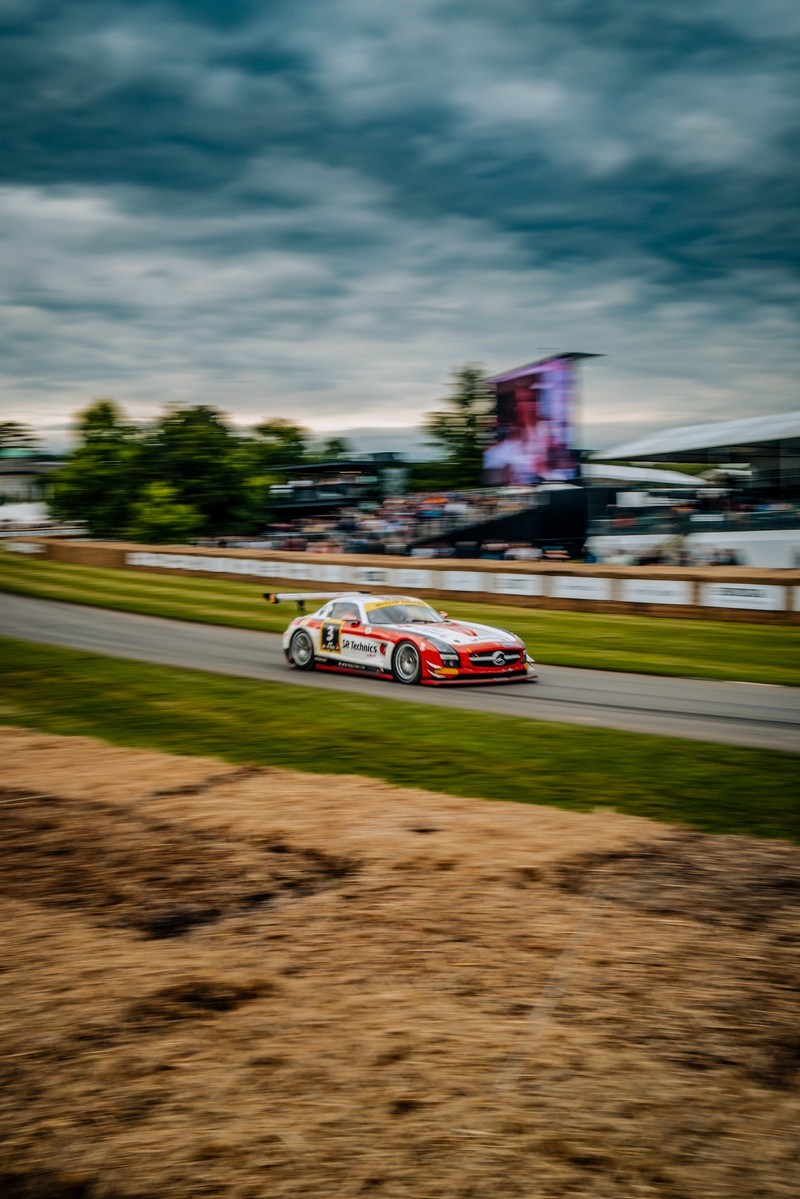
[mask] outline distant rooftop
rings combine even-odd
[[[594,483],[606,482],[645,485],[656,485],[672,487],[682,486],[695,487],[704,486],[704,481],[686,473],[654,468],[637,467],[624,465],[606,465],[590,463],[582,465],[582,474],[585,480]]]
[[[745,450],[767,443],[787,440],[800,439],[800,411],[787,413],[685,426],[666,430],[624,443],[591,455],[592,462],[614,459],[634,459],[677,461],[706,461],[713,452],[741,446],[741,451],[725,459],[732,461],[742,461],[746,456]]]

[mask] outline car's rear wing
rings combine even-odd
[[[323,593],[319,592],[309,593],[263,593],[266,602],[272,604],[284,602],[296,602],[301,613],[305,611],[305,604],[307,600],[316,601],[322,601],[342,596],[363,595],[372,594],[367,592],[356,592],[352,590]]]

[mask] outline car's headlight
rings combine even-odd
[[[458,667],[460,663],[458,653],[449,645],[435,638],[426,635],[425,640],[431,648],[438,652],[441,658],[443,665],[450,667]]]

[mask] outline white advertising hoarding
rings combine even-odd
[[[0,545],[3,548],[12,552],[26,554],[36,554],[44,552],[44,546],[34,543],[15,541],[3,541]]]
[[[524,574],[498,573],[487,577],[493,581],[493,591],[498,594],[516,594],[530,596],[543,595],[543,581],[541,576]]]
[[[488,590],[485,574],[476,572],[458,571],[445,571],[439,573],[439,578],[434,584],[436,588],[449,591],[472,592],[482,592]]]
[[[711,607],[723,607],[752,610],[782,611],[786,606],[786,590],[783,586],[736,583],[709,583],[702,586],[702,604]]]
[[[621,583],[619,599],[625,602],[636,603],[688,605],[693,604],[693,585],[690,581],[649,579],[648,580],[624,579]]]
[[[555,576],[551,579],[550,590],[550,595],[555,598],[599,600],[610,600],[612,596],[612,580],[608,578],[584,576]]]
[[[285,572],[285,577],[291,578],[297,581],[307,581],[315,578],[315,567],[304,563],[292,562],[286,562],[283,568]]]
[[[398,568],[393,571],[393,586],[411,591],[425,590],[431,588],[437,589],[436,577],[438,579],[438,571],[432,581],[432,572],[428,570],[409,568]]]
[[[355,580],[358,584],[371,586],[378,585],[391,585],[391,571],[385,568],[370,566],[354,568]]]
[[[129,551],[124,558],[128,566],[290,580],[318,585],[331,584],[375,591],[386,585],[412,594],[428,591],[468,592],[489,595],[549,596],[559,599],[606,601],[616,598],[624,602],[657,605],[692,605],[695,595],[695,584],[688,580],[666,579],[619,579],[616,589],[612,578],[577,575],[559,575],[549,576],[502,571],[495,573],[460,570],[438,570],[407,567],[350,566],[340,563],[317,563],[147,551]],[[708,608],[727,608],[760,611],[785,611],[793,602],[795,611],[800,611],[800,588],[769,584],[720,582],[702,584],[699,589],[699,603]],[[45,548],[37,544],[17,540],[6,542],[6,548],[18,553],[42,553]]]
[[[162,568],[175,568],[174,559],[178,556],[146,552],[131,552],[126,554],[126,561],[127,565]]]
[[[325,582],[340,582],[344,581],[345,577],[346,568],[338,564],[326,564],[318,567],[318,577]]]
[[[261,560],[253,560],[138,551],[126,553],[126,563],[131,566],[140,566],[154,568],[216,573],[254,575],[264,577],[270,577],[277,574],[275,568],[276,564]]]
[[[267,561],[257,560],[249,560],[248,563],[250,570],[246,573],[251,573],[260,577],[267,578],[273,577],[275,573],[274,568],[274,564]]]

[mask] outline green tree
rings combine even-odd
[[[94,536],[114,538],[121,535],[129,520],[131,504],[140,486],[143,466],[142,445],[139,432],[127,423],[121,410],[113,400],[98,400],[79,414],[75,429],[78,445],[65,462],[51,477],[50,509],[58,519],[84,522]]]
[[[222,413],[206,404],[191,407],[171,409],[161,418],[148,438],[146,456],[148,481],[168,483],[174,490],[176,501],[195,510],[202,517],[199,532],[218,535],[237,531],[235,515],[241,504],[244,474],[238,454],[239,440],[227,425]]]
[[[279,481],[279,476],[263,469],[255,439],[242,436],[238,441],[232,455],[232,462],[239,480],[236,499],[230,511],[230,532],[246,534],[260,532],[269,518],[270,487]]]
[[[452,389],[445,401],[447,408],[428,414],[425,425],[430,441],[442,450],[442,465],[446,468],[445,479],[448,485],[459,488],[479,486],[481,481],[482,457],[488,438],[491,421],[491,395],[481,368],[473,364],[467,364],[454,372]]]
[[[152,482],[144,486],[138,498],[131,506],[130,522],[126,533],[130,540],[153,544],[175,544],[187,542],[197,533],[203,522],[201,514],[189,504],[179,502],[175,488],[164,482]]]
[[[351,444],[345,439],[340,437],[333,437],[326,440],[322,445],[320,449],[320,459],[326,461],[338,461],[347,459],[352,457],[353,451]]]
[[[303,427],[283,418],[277,418],[260,423],[252,429],[253,436],[249,443],[253,452],[253,462],[260,471],[271,471],[302,464],[307,459],[309,442],[309,432]]]

